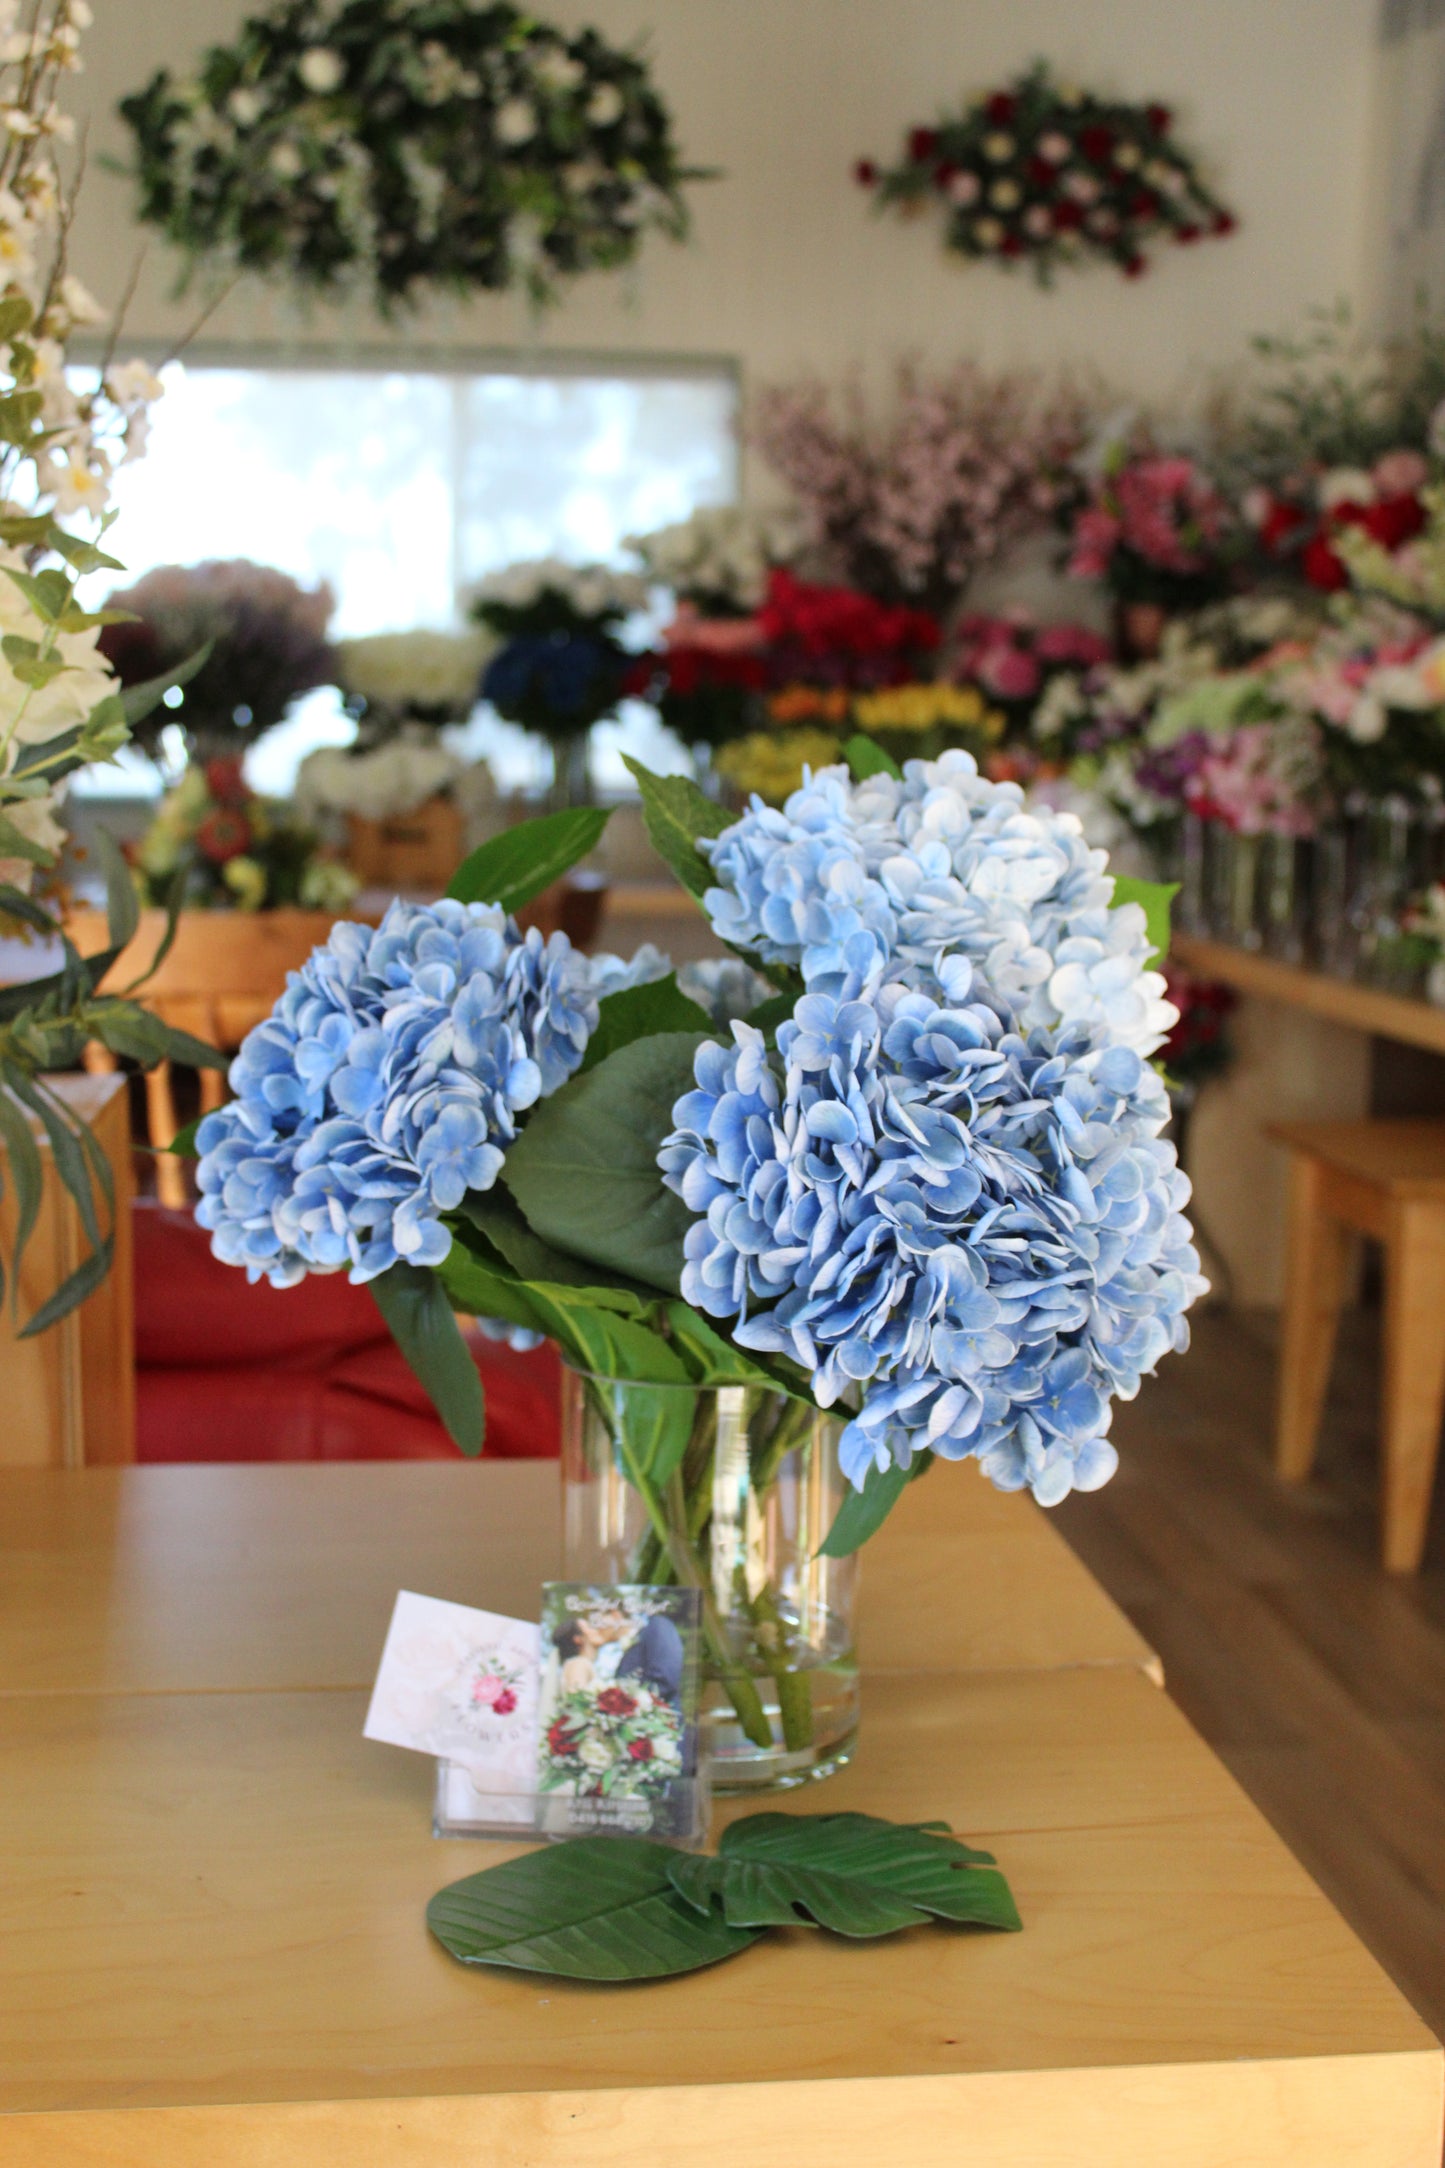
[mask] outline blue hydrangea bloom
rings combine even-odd
[[[932,763],[909,762],[901,781],[881,774],[854,785],[842,767],[811,775],[780,811],[755,800],[738,822],[700,845],[720,883],[704,899],[714,927],[729,944],[799,968],[810,986],[839,988],[871,955],[876,969],[942,993],[939,959],[966,956],[982,973],[979,997],[1023,1030],[1083,1022],[1146,1055],[1159,1045],[1176,1018],[1160,974],[1150,971],[1144,912],[1136,904],[1114,911],[1105,852],[1088,848],[1076,815],[1027,805],[1017,784],[987,782],[970,754],[956,749]]]
[[[787,1354],[809,1369],[821,1404],[862,1402],[843,1433],[843,1466],[854,1483],[927,1447],[946,1458],[975,1457],[1001,1488],[1029,1487],[1044,1504],[1105,1482],[1117,1463],[1107,1436],[1112,1395],[1130,1397],[1163,1352],[1186,1343],[1185,1309],[1203,1287],[1183,1210],[1189,1187],[1161,1133],[1169,1112],[1163,1084],[1129,1046],[1100,1044],[1086,1023],[1016,1031],[965,956],[942,959],[947,994],[854,971],[838,990],[810,990],[778,1033],[775,1057],[758,1031],[738,1022],[731,1045],[705,1044],[659,1160],[666,1180],[698,1216],[687,1237],[683,1295],[713,1317],[734,1319],[738,1344]]]
[[[616,958],[585,958],[560,934],[523,933],[497,906],[443,901],[431,906],[395,902],[379,928],[341,922],[289,982],[271,1016],[247,1036],[229,1071],[235,1098],[200,1124],[197,1219],[211,1231],[215,1255],[284,1287],[310,1272],[348,1269],[354,1282],[370,1280],[401,1258],[421,1266],[441,1263],[451,1242],[439,1215],[494,1183],[521,1113],[575,1073],[597,1021],[599,993],[630,981]]]

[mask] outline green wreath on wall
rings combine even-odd
[[[430,289],[460,294],[517,287],[544,303],[571,277],[628,263],[649,226],[682,240],[689,230],[682,183],[706,176],[681,164],[668,113],[643,59],[586,28],[570,36],[504,3],[476,7],[465,0],[345,0],[338,10],[315,0],[286,0],[244,22],[233,43],[209,48],[192,77],[163,70],[119,107],[134,136],[141,220],[162,230],[187,258],[187,272],[260,273],[325,299],[368,290],[384,317],[416,305]]]

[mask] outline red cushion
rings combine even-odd
[[[452,1458],[457,1453],[364,1288],[352,1288],[342,1275],[310,1278],[289,1291],[249,1284],[242,1273],[211,1258],[208,1238],[189,1215],[142,1200],[136,1207],[137,1455],[141,1461],[247,1461]],[[559,1451],[559,1361],[551,1345],[523,1354],[474,1334],[469,1336],[481,1372],[487,1401],[486,1458],[555,1458]]]

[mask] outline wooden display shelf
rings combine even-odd
[[[1327,1020],[1367,1034],[1445,1054],[1445,1008],[1295,966],[1229,944],[1185,934],[1174,935],[1169,958],[1197,976],[1222,981],[1245,995],[1298,1008]]]
[[[382,2168],[634,2168],[638,2159],[747,2168],[1002,2168],[1439,2167],[1442,2050],[1139,1664],[1100,1659],[1105,1612],[1080,1612],[1076,1565],[1027,1501],[952,1491],[963,1471],[941,1469],[878,1553],[868,1605],[921,1668],[865,1673],[863,1732],[855,1765],[789,1808],[944,1818],[1000,1855],[1026,1922],[1016,1937],[927,1928],[877,1943],[849,1943],[800,1928],[699,1975],[615,1990],[455,1965],[425,1932],[424,1904],[439,1885],[507,1855],[504,1845],[438,1844],[429,1837],[430,1765],[360,1738],[366,1693],[325,1683],[375,1652],[381,1593],[466,1553],[470,1533],[487,1587],[447,1590],[523,1604],[507,1559],[540,1566],[555,1545],[555,1469],[173,1469],[0,1477],[8,1622],[0,1674],[0,1848],[0,2168],[299,2168],[343,2158]],[[107,1592],[112,1640],[67,1634],[53,1607],[91,1585]],[[188,1607],[207,1675],[227,1690],[187,1687],[179,1628]],[[934,1668],[952,1650],[981,1652],[981,1667]],[[1055,1621],[1050,1649],[1031,1639],[1033,1612]],[[467,1478],[470,1514],[435,1477]],[[997,1545],[1003,1577],[980,1571]]]

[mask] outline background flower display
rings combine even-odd
[[[1185,245],[1234,232],[1236,220],[1172,136],[1173,111],[1157,101],[1142,105],[1115,100],[1059,82],[1041,61],[1008,85],[970,102],[959,114],[909,128],[901,162],[886,168],[864,158],[855,168],[855,178],[884,206],[916,207],[933,201],[946,211],[946,247],[969,258],[1028,265],[1044,286],[1060,266],[1102,256],[1131,278],[1147,269],[1147,250],[1159,240]]]
[[[871,417],[855,387],[839,412],[823,387],[816,383],[766,389],[757,400],[751,432],[763,457],[793,493],[810,542],[824,553],[827,572],[883,602],[909,604],[943,616],[956,604],[977,572],[1031,532],[1042,531],[1068,494],[1068,464],[1083,444],[1082,402],[1067,389],[1049,389],[1020,371],[991,377],[970,362],[932,380],[910,365],[900,370],[887,420]]]
[[[124,685],[147,683],[178,669],[205,651],[200,667],[189,674],[176,705],[152,709],[136,738],[154,756],[167,723],[179,725],[193,758],[234,755],[279,723],[299,694],[336,680],[336,657],[325,636],[335,599],[328,584],[307,591],[285,573],[244,560],[160,567],[110,597],[107,607],[125,615],[105,627],[100,645]]]
[[[613,711],[638,665],[618,635],[627,619],[647,605],[647,585],[640,575],[546,559],[519,563],[489,577],[474,591],[471,614],[503,642],[486,667],[480,690],[503,717],[543,737],[553,747],[558,802],[584,803],[591,795],[585,741],[594,724]]]
[[[625,538],[625,545],[638,556],[649,579],[669,590],[680,613],[703,619],[746,617],[762,604],[772,571],[792,564],[803,542],[799,517],[791,510],[756,511],[743,506],[703,507],[684,520],[644,534]]]
[[[1161,614],[1152,642],[1148,635],[1130,643],[1141,650],[1157,644],[1164,612],[1196,609],[1219,597],[1226,586],[1236,523],[1230,505],[1195,460],[1117,441],[1107,446],[1088,478],[1084,498],[1071,517],[1067,571],[1076,578],[1101,581],[1121,605],[1154,605]]]
[[[261,797],[246,787],[238,760],[216,757],[191,764],[164,797],[133,858],[143,900],[150,905],[165,905],[179,876],[185,903],[194,908],[229,908],[252,911],[288,905],[317,910],[341,910],[351,901],[359,886],[351,872],[322,853],[318,836],[291,807]]]
[[[243,21],[232,43],[210,47],[192,75],[162,70],[120,109],[134,136],[140,218],[161,230],[186,258],[217,276],[254,272],[328,299],[363,290],[386,317],[417,303],[428,290],[459,293],[519,287],[542,303],[569,277],[630,262],[649,226],[681,240],[688,227],[682,184],[699,176],[682,165],[667,112],[642,58],[587,29],[568,34],[499,1],[427,0],[425,7],[399,10],[387,0],[346,0],[338,7],[284,0]]]

